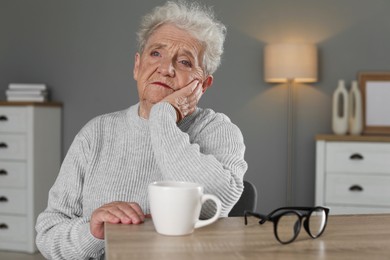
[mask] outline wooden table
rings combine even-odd
[[[110,260],[119,259],[140,259],[157,260],[169,259],[173,260],[206,259],[301,259],[390,259],[390,214],[382,215],[333,215],[329,216],[327,228],[322,236],[317,239],[311,239],[302,226],[299,237],[292,244],[282,245],[275,239],[273,231],[273,222],[268,222],[260,226],[254,217],[249,217],[249,224],[245,226],[243,217],[221,218],[214,224],[198,229],[192,235],[174,237],[159,235],[155,230],[151,219],[147,219],[145,223],[139,225],[105,224],[106,259]]]

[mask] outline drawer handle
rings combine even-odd
[[[8,202],[8,198],[4,196],[1,196],[0,198],[0,202]]]
[[[8,120],[7,116],[3,115],[0,116],[0,121],[8,121]]]
[[[6,170],[2,169],[0,171],[0,175],[7,175],[8,173]]]
[[[0,229],[8,229],[8,225],[4,223],[1,223],[0,225]]]
[[[355,153],[356,154],[352,154],[350,157],[351,160],[363,160],[364,158],[361,154]]]
[[[9,146],[5,143],[4,142],[0,143],[0,148],[6,148]]]
[[[363,187],[362,187],[359,185],[354,185],[350,187],[349,190],[353,192],[362,192],[363,191]]]

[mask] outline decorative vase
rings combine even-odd
[[[343,135],[347,133],[348,129],[348,115],[349,117],[348,108],[348,91],[346,90],[344,80],[339,80],[338,85],[336,89],[333,94],[332,120],[332,128],[333,132],[337,135]]]
[[[353,81],[352,84],[351,88],[349,92],[349,133],[352,135],[359,135],[361,134],[363,129],[362,114],[362,99],[360,90],[359,90],[357,81]]]

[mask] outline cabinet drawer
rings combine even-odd
[[[390,176],[380,175],[369,175],[347,174],[328,174],[326,181],[326,199],[325,197],[326,203],[337,204],[344,204],[374,206],[390,206]]]
[[[13,216],[8,216],[2,215],[0,214],[0,243],[2,242],[1,241],[10,242],[25,242],[26,240],[27,226],[27,220],[25,217]]]
[[[390,144],[386,143],[375,143],[353,142],[329,142],[326,146],[326,163],[325,167],[327,172],[346,172],[369,173],[385,173],[390,174]]]
[[[14,133],[17,132],[22,133],[26,132],[27,128],[27,113],[26,108],[22,107],[0,107],[0,132],[10,132]]]
[[[23,135],[22,135],[0,134],[0,159],[25,159],[27,153],[26,148],[27,146],[26,141],[26,137],[27,136]]]
[[[26,196],[26,191],[22,189],[10,189],[0,188],[0,214],[3,213],[21,214],[25,214],[26,212],[27,205],[26,204],[27,197]]]
[[[0,159],[0,187],[24,187],[26,186],[27,178],[27,167],[25,162],[9,162],[1,161]]]

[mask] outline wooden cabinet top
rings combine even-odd
[[[316,135],[315,139],[318,141],[348,141],[372,142],[390,142],[390,135],[342,135],[322,134],[318,134],[320,135]]]
[[[25,101],[21,102],[11,101],[13,102],[5,101],[0,101],[0,106],[29,106],[46,107],[61,107],[63,106],[62,103],[58,102],[23,102]]]

